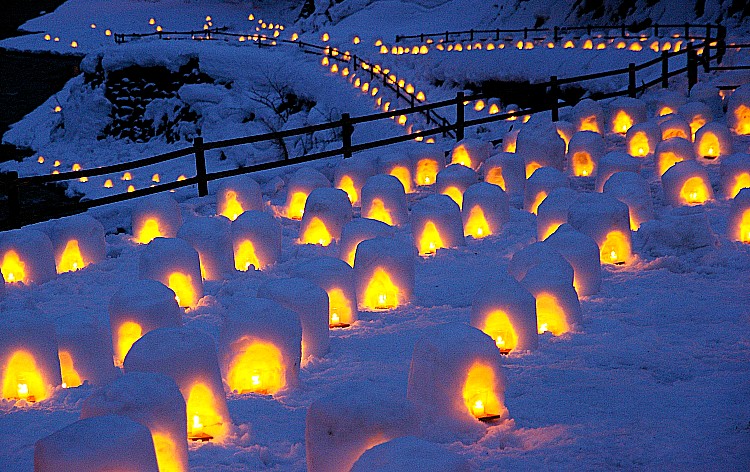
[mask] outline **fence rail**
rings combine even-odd
[[[198,196],[205,196],[208,192],[208,182],[224,178],[313,161],[334,156],[350,157],[353,153],[435,135],[453,133],[456,141],[464,138],[466,128],[482,125],[541,112],[551,111],[553,121],[559,120],[560,100],[560,86],[602,78],[628,74],[628,88],[599,96],[601,99],[627,95],[633,97],[651,87],[660,84],[664,88],[668,87],[668,78],[687,73],[689,88],[697,82],[699,62],[703,62],[705,70],[725,70],[711,65],[712,60],[720,61],[725,47],[722,40],[718,40],[718,45],[712,48],[708,40],[698,44],[690,43],[687,49],[677,52],[663,52],[660,57],[638,64],[632,63],[626,68],[560,79],[553,77],[547,82],[532,85],[548,95],[547,105],[466,120],[464,111],[466,103],[492,97],[486,94],[465,95],[461,91],[453,98],[429,104],[413,105],[407,108],[355,117],[344,114],[338,121],[294,129],[217,141],[205,142],[200,136],[193,141],[192,146],[143,159],[109,166],[50,175],[19,178],[15,171],[5,175],[5,188],[9,211],[9,227],[18,227],[22,224],[40,221],[91,208],[194,185],[198,185]],[[21,190],[24,186],[57,182],[116,173],[190,156],[194,157],[196,175],[185,180],[161,184],[152,187],[46,209],[40,212],[22,206]],[[265,141],[272,141],[334,129],[341,129],[341,147],[292,158],[210,173],[206,172],[205,151]],[[453,123],[444,118],[433,119],[435,127],[406,134],[352,145],[352,135],[357,125],[404,115],[431,113],[438,116],[435,109],[454,108],[456,118]],[[657,65],[662,66],[659,78],[637,85],[637,72]],[[684,54],[687,58],[687,66],[669,71],[669,59]],[[333,58],[332,48],[314,46]],[[360,66],[367,63],[359,58]],[[749,45],[731,45],[741,48]],[[703,55],[696,53],[700,49]]]

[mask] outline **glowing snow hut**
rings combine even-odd
[[[581,309],[578,297],[573,284],[573,276],[568,270],[569,266],[564,268],[558,264],[550,265],[543,263],[530,268],[520,283],[534,296],[536,303],[537,325],[538,334],[549,332],[556,337],[577,329],[581,322]]]
[[[221,180],[216,192],[216,214],[223,216],[234,222],[244,211],[253,210],[263,210],[264,206],[262,193],[260,185],[253,179],[246,175],[241,175],[230,178]]]
[[[536,170],[528,179],[525,186],[524,203],[524,209],[536,215],[539,206],[554,189],[569,186],[567,177],[560,171],[551,167],[545,167]]]
[[[22,283],[27,284],[42,284],[54,279],[56,275],[55,261],[52,242],[46,234],[37,230],[24,228],[5,232],[0,235],[0,270],[6,284]]]
[[[606,153],[606,145],[603,138],[600,134],[589,131],[581,131],[574,134],[571,139],[568,148],[568,170],[573,176],[580,177],[588,177],[594,175],[596,172],[598,161]]]
[[[356,284],[357,298],[360,309],[369,311],[394,309],[410,302],[414,288],[415,280],[415,251],[410,245],[395,239],[379,237],[362,241],[357,248],[354,266]]]
[[[119,373],[118,369],[113,365],[113,351],[110,332],[110,325],[95,314],[87,311],[74,311],[56,318],[55,323],[63,387],[68,388],[77,387],[86,382],[99,386],[113,380]]]
[[[362,202],[362,216],[370,219],[377,220],[392,226],[401,226],[407,223],[409,218],[406,196],[403,185],[395,176],[380,174],[369,178],[361,190]]]
[[[648,117],[646,103],[641,100],[629,97],[620,97],[609,103],[609,132],[618,134],[625,135],[633,125],[639,124],[647,121]]]
[[[139,261],[139,279],[145,279],[156,280],[168,286],[175,294],[175,298],[181,307],[194,308],[203,296],[203,286],[199,255],[186,241],[176,238],[156,238],[147,245],[140,254]]]
[[[312,191],[307,198],[301,224],[299,241],[303,244],[315,244],[326,246],[339,239],[343,226],[352,219],[352,206],[345,191],[334,188],[319,188]]]
[[[449,196],[455,202],[461,207],[463,202],[463,194],[467,188],[479,181],[479,176],[473,169],[459,164],[453,164],[444,168],[437,174],[436,181],[436,189],[437,193]]]
[[[646,122],[632,126],[628,131],[626,135],[626,146],[628,154],[634,157],[643,158],[654,153],[656,146],[661,140],[661,130],[657,124],[653,122]]]
[[[342,230],[341,237],[338,245],[339,249],[339,258],[343,260],[353,267],[357,248],[362,241],[379,237],[390,238],[396,233],[394,228],[380,221],[364,218],[356,218],[346,224]]]
[[[511,196],[523,195],[526,180],[524,163],[522,159],[515,154],[502,152],[492,156],[483,163],[480,169],[481,175],[485,182],[499,186]]]
[[[234,261],[235,269],[242,271],[250,270],[251,266],[254,270],[262,270],[279,261],[282,249],[282,228],[280,223],[271,213],[258,211],[247,211],[232,223],[231,230],[232,245],[234,253]]]
[[[721,179],[721,187],[725,198],[729,199],[733,198],[744,188],[750,188],[750,154],[738,153],[730,156],[722,160],[720,169]]]
[[[329,326],[332,328],[347,327],[355,322],[358,318],[358,307],[356,295],[356,286],[353,267],[340,259],[329,257],[321,257],[301,263],[292,270],[294,275],[311,281],[327,292],[329,301]]]
[[[230,230],[233,225],[226,218],[218,217],[191,217],[185,221],[178,232],[177,237],[189,243],[198,252],[202,279],[216,281],[229,277],[234,271],[234,260]]]
[[[614,173],[627,171],[636,173],[640,173],[641,159],[632,157],[626,153],[618,151],[613,151],[602,157],[599,162],[599,167],[595,182],[595,191],[602,192],[604,184]]]
[[[480,166],[490,155],[492,151],[492,145],[488,142],[476,139],[468,138],[455,144],[451,152],[451,159],[450,164],[460,164],[478,171]]]
[[[136,243],[147,244],[157,237],[174,238],[182,224],[182,217],[180,207],[176,200],[168,193],[159,193],[137,200],[133,207],[132,214],[132,234]]]
[[[434,254],[438,249],[455,247],[465,245],[462,219],[459,207],[451,198],[445,195],[431,195],[414,204],[411,215],[411,223],[413,240],[419,254],[425,256]]]
[[[713,192],[708,174],[704,166],[693,160],[677,163],[666,171],[662,177],[662,187],[664,191],[665,201],[674,207],[688,205],[701,205],[714,198]]]
[[[367,180],[371,177],[376,174],[376,169],[371,160],[365,157],[355,157],[341,160],[337,164],[334,175],[334,187],[343,190],[347,193],[350,201],[353,206],[360,206],[360,193]]]
[[[509,219],[509,203],[508,196],[500,187],[484,182],[479,182],[469,187],[464,194],[462,216],[464,228],[464,235],[479,239],[498,233],[502,227]]]
[[[56,269],[58,274],[81,269],[92,263],[98,263],[106,258],[105,230],[102,224],[94,218],[85,214],[81,214],[54,221],[51,226],[50,234],[54,249]]]
[[[708,160],[712,160],[732,154],[732,139],[728,129],[725,125],[715,122],[709,122],[702,127],[696,132],[694,142],[695,152],[698,157]]]
[[[311,167],[301,167],[291,177],[287,185],[287,192],[286,201],[282,213],[288,218],[298,220],[302,219],[305,209],[307,198],[312,191],[318,188],[327,188],[331,187],[331,183],[323,174]]]
[[[566,223],[556,230],[545,242],[553,248],[570,263],[574,271],[573,285],[579,296],[590,296],[599,292],[601,284],[601,271],[600,252],[597,243],[590,237],[574,229]]]
[[[601,263],[610,264],[623,264],[630,261],[632,254],[632,249],[629,211],[628,206],[610,195],[599,193],[591,193],[587,194],[581,194],[570,208],[568,216],[568,222],[572,227],[593,239],[599,247]]]
[[[572,121],[577,131],[592,131],[602,134],[604,131],[604,113],[600,104],[594,100],[588,99],[584,99],[577,103],[572,110]]]
[[[558,187],[550,192],[538,206],[536,219],[537,229],[537,241],[544,241],[562,225],[567,222],[568,211],[570,206],[578,196],[578,192],[568,187]]]
[[[637,231],[643,222],[653,220],[654,216],[653,205],[650,187],[647,181],[638,174],[631,172],[617,172],[610,177],[604,185],[603,192],[613,196],[627,205],[629,209],[630,225],[632,231]]]
[[[695,159],[695,154],[693,146],[691,142],[683,138],[675,137],[663,141],[657,144],[654,157],[657,174],[661,177],[671,166],[678,162]]]
[[[728,225],[727,230],[729,239],[747,244],[750,244],[750,189],[745,188],[739,191],[737,195],[735,196],[730,209]]]

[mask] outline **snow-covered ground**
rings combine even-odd
[[[445,446],[470,461],[475,470],[603,470],[747,470],[750,461],[750,246],[727,239],[729,202],[721,198],[718,165],[706,165],[718,198],[703,207],[716,243],[691,247],[674,235],[691,233],[679,211],[665,205],[652,158],[643,169],[654,199],[656,218],[633,234],[635,259],[625,266],[604,266],[602,290],[581,300],[584,321],[581,330],[560,336],[540,335],[538,351],[509,355],[503,362],[510,420],[491,426],[478,442],[449,441]],[[161,65],[173,71],[194,57],[215,83],[185,86],[161,108],[187,103],[199,111],[203,134],[208,141],[263,132],[256,121],[242,119],[251,113],[273,117],[251,98],[269,89],[271,77],[317,105],[290,118],[286,128],[321,122],[345,111],[359,116],[376,110],[374,99],[320,65],[320,57],[305,55],[291,47],[257,49],[253,45],[147,41],[118,46],[103,32],[148,32],[161,25],[164,29],[202,28],[209,15],[214,26],[229,26],[237,32],[258,23],[247,16],[286,23],[285,37],[295,31],[286,5],[267,12],[238,3],[115,0],[102,9],[98,0],[70,0],[55,12],[27,23],[24,28],[39,33],[0,42],[0,47],[90,53],[83,70],[94,71],[98,58],[109,72],[131,65]],[[503,275],[513,254],[537,240],[534,215],[512,208],[510,221],[499,234],[416,261],[415,300],[390,312],[364,312],[351,328],[331,331],[331,353],[302,367],[298,389],[275,397],[227,394],[234,429],[225,444],[190,444],[190,470],[306,470],[305,417],[308,406],[317,399],[355,387],[371,389],[399,399],[405,398],[413,345],[428,327],[449,322],[468,322],[472,298],[481,284]],[[465,11],[482,12],[487,2],[446,2],[445,6],[401,2],[376,2],[353,10],[330,30],[332,43],[384,64],[425,92],[429,101],[451,96],[458,89],[450,84],[438,88],[433,80],[510,79],[544,80],[550,75],[571,76],[654,58],[652,51],[514,49],[453,53],[433,51],[424,56],[380,56],[372,43],[386,35],[414,32],[415,24],[430,24],[430,29],[471,28],[479,23]],[[160,137],[144,143],[97,137],[110,118],[104,94],[76,77],[61,92],[10,129],[3,139],[33,148],[36,154],[22,163],[3,163],[3,170],[16,169],[24,175],[44,174],[78,164],[86,168],[137,159],[186,145],[185,140],[171,145]],[[108,323],[107,307],[112,294],[124,283],[138,277],[138,257],[145,248],[130,241],[132,202],[91,210],[107,230],[107,260],[39,286],[8,286],[0,311],[33,304],[56,321],[81,312]],[[0,470],[32,470],[34,442],[75,421],[92,385],[58,390],[50,399],[30,405],[0,400]],[[297,265],[318,255],[338,256],[336,245],[325,247],[298,245],[299,222],[283,219],[282,261],[267,271],[241,273],[220,282],[205,282],[205,295],[197,308],[184,313],[185,325],[205,330],[218,339],[224,311],[238,298],[254,296],[263,281],[292,274]],[[189,160],[135,172],[130,182],[113,175],[114,189],[103,188],[104,178],[71,184],[71,189],[94,197],[150,185],[154,172],[166,181],[194,172]],[[209,172],[278,157],[274,148],[259,146],[227,151],[227,160],[209,154]],[[693,96],[718,105],[717,83],[748,83],[747,73],[702,76]],[[216,197],[195,198],[194,188],[176,192],[184,217],[215,215]],[[280,204],[290,171],[280,170],[258,175],[268,202]],[[399,134],[404,129],[391,122],[358,128],[354,141]],[[510,123],[486,128],[478,137],[501,136]],[[315,164],[330,180],[337,158]],[[624,150],[623,138],[607,136],[607,150]],[[592,179],[572,179],[573,189],[592,191]],[[750,141],[734,138],[734,152],[750,152]],[[372,160],[400,151],[388,148],[368,154]],[[393,17],[401,20],[375,27],[371,19]],[[410,205],[432,193],[428,189],[409,196]],[[411,242],[409,226],[398,230],[396,237]],[[360,47],[350,44],[354,34],[363,34]],[[450,142],[438,140],[435,149],[449,149]],[[674,81],[675,90],[685,91],[684,79]],[[319,42],[320,31],[302,37]],[[747,54],[727,58],[741,64]],[[624,84],[603,83],[602,90]]]

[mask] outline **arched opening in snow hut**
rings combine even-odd
[[[518,336],[507,314],[500,310],[495,310],[489,314],[485,320],[482,331],[489,335],[494,341],[500,352],[506,354],[512,351],[516,346],[518,342]]]
[[[384,203],[382,199],[378,198],[374,198],[372,201],[370,206],[366,213],[365,217],[371,219],[375,220],[380,221],[389,225],[393,225],[393,219],[390,210],[386,208]]]
[[[176,442],[168,432],[152,432],[152,438],[159,471],[183,471],[187,465],[182,463]]]
[[[255,270],[260,270],[263,266],[257,254],[255,246],[251,240],[246,239],[235,245],[234,259],[236,271],[248,271],[251,267]]]
[[[436,160],[428,158],[423,158],[418,161],[416,167],[416,184],[422,186],[428,186],[435,183],[437,174],[440,169],[439,163]]]
[[[377,267],[367,284],[364,298],[361,302],[364,307],[368,309],[379,310],[385,310],[397,308],[400,304],[399,287],[394,283],[392,277],[385,268]]]
[[[356,204],[359,200],[358,192],[353,180],[350,176],[345,174],[339,180],[336,187],[346,192],[352,205]]]
[[[743,188],[750,188],[750,173],[746,172],[736,173],[732,178],[732,183],[731,187],[728,192],[728,198],[734,198]]]
[[[388,173],[390,175],[394,176],[400,181],[403,186],[406,193],[412,193],[412,177],[410,169],[404,166],[397,165],[392,167]]]
[[[477,204],[470,209],[468,217],[464,225],[464,232],[465,236],[471,236],[476,239],[480,239],[492,234],[490,227],[481,205]]]
[[[578,131],[591,131],[599,133],[602,131],[599,125],[597,115],[591,115],[580,118],[579,126]]]
[[[601,243],[600,254],[600,259],[602,263],[609,264],[625,264],[630,258],[631,253],[630,238],[620,231],[610,231],[606,236],[604,241]]]
[[[494,369],[490,366],[476,361],[470,368],[467,373],[462,392],[464,403],[469,413],[480,421],[486,421],[499,418],[503,409],[498,397],[494,390],[496,383]]]
[[[215,398],[210,388],[204,383],[196,382],[190,388],[186,404],[188,436],[188,439],[195,441],[207,441],[216,438],[221,434],[224,420],[218,412]]]
[[[591,176],[594,172],[595,166],[594,162],[589,152],[584,151],[579,151],[574,153],[571,159],[571,163],[574,176],[581,177]]]
[[[227,377],[227,381],[231,390],[241,393],[257,393],[265,395],[272,395],[285,387],[286,381],[285,368],[281,352],[273,343],[256,341],[251,342],[246,339],[239,342],[249,342],[249,344],[242,353],[238,354],[231,363]]]
[[[615,115],[612,121],[612,132],[623,135],[625,135],[630,128],[634,123],[634,119],[624,110],[618,110]]]
[[[132,321],[128,321],[119,325],[115,333],[113,333],[116,337],[116,345],[117,349],[115,355],[115,364],[121,367],[129,350],[136,341],[141,338],[143,334],[143,330],[140,324]]]
[[[447,186],[441,193],[450,197],[453,201],[457,203],[460,209],[462,207],[463,199],[463,193],[458,187],[454,186]]]
[[[17,252],[13,250],[9,250],[3,254],[2,264],[0,267],[5,282],[10,283],[29,283],[29,278],[27,274],[25,261],[21,258]]]
[[[539,191],[534,198],[534,200],[531,205],[529,211],[533,214],[537,214],[538,209],[540,204],[547,198],[547,192],[543,191]]]
[[[645,157],[650,153],[654,144],[649,142],[648,135],[643,131],[640,131],[633,133],[627,143],[629,155],[636,157]]]
[[[750,107],[744,104],[740,104],[732,110],[735,125],[733,129],[734,132],[739,135],[746,135],[750,134]]]
[[[167,286],[175,292],[175,298],[179,306],[187,308],[192,307],[197,303],[196,290],[193,284],[192,276],[181,272],[174,272],[170,274],[169,273]]]
[[[323,246],[327,246],[331,243],[333,239],[326,225],[322,219],[316,216],[311,219],[304,230],[300,238],[300,242],[304,244],[315,244]]]
[[[507,191],[502,167],[496,166],[486,171],[484,179],[485,182],[496,185],[503,189],[505,191]]]
[[[301,220],[304,213],[305,205],[307,198],[308,194],[304,192],[300,191],[296,191],[289,197],[287,206],[285,210],[286,217],[292,219],[297,220]]]
[[[157,237],[164,237],[165,235],[161,228],[159,219],[155,217],[148,217],[143,219],[139,226],[133,229],[136,241],[141,244],[147,244]]]
[[[419,255],[426,256],[434,254],[439,249],[445,247],[438,229],[434,222],[430,221],[427,221],[422,229],[419,239]]]
[[[688,157],[679,154],[673,150],[671,151],[659,152],[656,157],[657,172],[661,177],[666,171],[677,163],[688,159]]]
[[[717,159],[722,153],[722,146],[721,141],[718,135],[711,131],[707,131],[696,136],[697,142],[698,155],[706,159]]]
[[[34,402],[46,399],[48,395],[46,384],[41,372],[33,355],[27,351],[23,350],[18,350],[11,355],[5,368],[3,379],[3,398],[11,400],[25,400],[29,402]]]
[[[220,201],[217,203],[218,209],[218,214],[224,216],[232,221],[234,221],[241,214],[245,211],[241,203],[238,199],[238,195],[236,191],[232,190],[228,190],[223,193],[224,194],[219,196]]]
[[[334,287],[327,291],[329,299],[329,328],[347,327],[350,326],[353,321],[353,309],[354,305],[341,288]]]
[[[78,270],[86,266],[88,262],[85,262],[79,246],[78,240],[70,239],[66,244],[62,252],[57,259],[57,263],[56,265],[58,274]]]
[[[74,361],[71,354],[67,351],[60,350],[58,355],[60,363],[62,380],[62,388],[74,388],[79,386],[82,384],[82,380],[74,365]]]
[[[680,190],[680,198],[685,205],[699,205],[704,203],[710,199],[710,193],[708,189],[708,185],[701,176],[694,176],[687,179],[683,184]]]
[[[538,333],[541,334],[547,332],[551,333],[555,336],[559,336],[569,331],[570,329],[565,311],[555,296],[548,293],[541,293],[536,296],[537,319]]]
[[[531,161],[526,164],[525,168],[526,174],[526,179],[530,178],[533,173],[538,169],[542,167],[542,165],[535,161]]]

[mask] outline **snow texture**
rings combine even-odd
[[[468,461],[457,454],[448,450],[444,447],[412,436],[397,438],[369,449],[359,458],[352,468],[352,472],[408,472],[427,469],[433,472],[468,472],[472,470]]]
[[[197,251],[191,247],[189,243],[179,238],[168,238],[158,237],[147,244],[140,254],[138,275],[140,279],[156,280],[169,287],[174,291],[179,305],[183,307],[195,307],[203,296],[203,284],[200,267],[200,259]]]
[[[406,195],[402,184],[399,179],[391,175],[378,174],[369,178],[361,190],[362,206],[362,215],[367,218],[379,220],[392,226],[402,226],[408,223],[409,217]]]
[[[200,266],[204,281],[216,281],[223,280],[233,275],[235,270],[231,230],[233,226],[226,218],[218,216],[201,217],[197,216],[187,218],[178,231],[177,238],[184,240],[192,246],[199,255]]]

